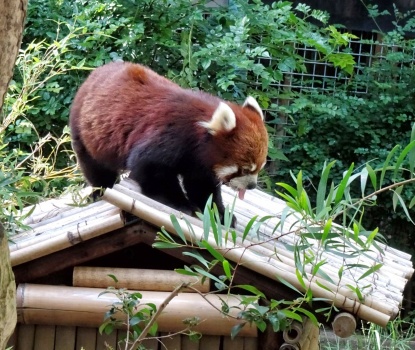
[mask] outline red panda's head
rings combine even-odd
[[[239,193],[239,198],[243,199],[246,189],[252,189],[256,187],[258,175],[259,171],[265,166],[268,148],[268,137],[264,122],[264,118],[263,113],[258,103],[253,97],[249,96],[241,106],[229,103],[221,102],[214,112],[209,121],[202,122],[198,123],[209,131],[213,138],[214,149],[215,154],[211,155],[215,160],[213,165],[213,169],[218,179],[223,183],[228,185]]]

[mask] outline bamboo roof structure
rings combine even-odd
[[[174,235],[176,232],[169,215],[175,214],[189,242],[195,237],[203,237],[203,226],[200,220],[187,216],[142,195],[131,181],[125,179],[112,188],[105,191],[102,200],[83,207],[74,207],[68,199],[45,202],[35,208],[25,223],[31,228],[13,237],[10,246],[12,266],[16,269],[36,259],[59,253],[71,247],[84,244],[89,240],[102,241],[120,229],[127,229],[124,236],[116,235],[111,239],[126,240],[134,240],[137,236],[128,231],[129,224],[122,212],[128,212],[139,218],[139,231],[145,234],[150,231],[157,232],[161,226]],[[310,266],[305,271],[306,281],[314,297],[323,299],[339,308],[367,321],[383,326],[390,320],[396,317],[402,304],[404,288],[414,271],[410,255],[380,243],[370,247],[363,255],[350,257],[349,263],[355,261],[355,267],[346,270],[340,279],[338,271],[344,262],[344,258],[320,247],[317,240],[309,249],[326,262],[321,268],[329,279],[324,279],[319,275],[313,275]],[[225,241],[218,243],[211,236],[207,242],[230,261],[241,264],[245,268],[260,276],[266,276],[272,283],[271,289],[281,285],[280,279],[283,279],[304,293],[304,288],[297,278],[294,251],[288,248],[298,243],[301,232],[297,232],[295,218],[285,220],[285,226],[278,225],[286,207],[284,202],[259,190],[247,191],[244,202],[235,197],[235,192],[223,185],[222,194],[225,204],[231,205],[235,203],[234,212],[237,219],[237,246]],[[245,227],[253,216],[263,217],[270,216],[259,228],[257,234],[243,237]],[[373,273],[364,276],[366,269],[379,264],[383,265]],[[364,291],[363,298],[347,285],[359,287]],[[188,226],[184,218],[193,225],[193,233],[188,232]],[[103,249],[110,249],[105,242]],[[53,268],[50,263],[44,268]]]

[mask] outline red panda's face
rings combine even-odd
[[[233,108],[226,104],[221,102],[209,122],[201,122],[200,125],[204,126],[213,135],[216,148],[220,154],[216,156],[218,162],[212,167],[219,181],[228,185],[239,193],[239,198],[243,199],[246,189],[252,189],[256,187],[259,172],[265,166],[268,148],[268,137],[264,123],[262,111],[254,98],[248,97],[242,107],[232,105]]]

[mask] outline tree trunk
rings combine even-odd
[[[11,79],[16,58],[20,47],[27,7],[27,0],[0,0],[0,93],[0,111],[3,104],[8,85]],[[8,339],[14,330],[16,322],[16,288],[13,274],[10,263],[10,258],[7,235],[5,234],[3,226],[0,223],[0,350],[5,348]]]

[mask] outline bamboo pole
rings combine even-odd
[[[89,222],[81,228],[75,225],[69,229],[63,234],[52,238],[46,241],[42,241],[36,244],[18,250],[11,253],[11,259],[12,267],[35,259],[72,246],[81,242],[98,236],[122,227],[124,226],[123,219],[119,213],[104,219],[100,218]]]
[[[403,296],[391,287],[388,288],[386,283],[379,282],[380,287],[368,276],[357,283],[358,286],[363,287],[369,284],[373,286],[372,290],[367,290],[365,297],[365,303],[382,312],[391,315],[397,315]],[[293,254],[286,249],[278,249],[269,244],[270,251],[267,251],[261,247],[267,245],[262,243],[252,247],[253,250],[258,252],[271,259],[277,260],[278,265],[281,262],[288,264],[291,271],[295,266]],[[348,277],[347,271],[340,282],[338,275],[338,271],[334,271],[326,273],[333,278],[332,279],[336,285],[329,284],[338,289],[340,293],[354,298],[354,293],[346,286],[347,284],[356,285],[356,279],[354,276]],[[145,201],[142,197],[146,198],[146,197],[133,191],[122,188],[123,192],[122,193],[141,201]],[[381,291],[382,283],[389,293],[387,297],[382,289]],[[271,248],[277,249],[277,257],[271,250]],[[278,254],[287,255],[292,259],[284,259],[284,257]],[[113,188],[119,192],[121,186]],[[362,270],[359,275],[362,275],[366,270]],[[341,281],[342,285],[340,289],[338,286]],[[308,272],[310,272],[312,268],[308,268]],[[251,238],[254,242],[256,240]],[[162,210],[165,208],[159,208]]]
[[[396,300],[388,298],[385,294],[378,290],[367,291],[369,295],[365,295],[365,303],[375,309],[389,315],[394,316],[398,313],[400,303],[402,300],[402,295],[390,293],[388,294],[395,297]],[[262,245],[255,245],[252,249],[264,255],[270,259],[274,260],[275,264],[279,265],[281,269],[288,269],[295,274],[295,266],[292,254],[292,259],[287,266],[284,267],[284,263],[287,263],[287,258],[284,262],[282,256],[275,256],[271,251],[267,252],[265,248],[263,250]],[[324,281],[324,284],[333,290],[338,290],[339,293],[348,297],[356,298],[355,294],[346,286],[348,281],[351,285],[355,284],[354,279],[350,279],[343,277],[341,286]],[[340,283],[337,272],[330,274],[334,282],[335,283]],[[360,283],[360,287],[364,287],[366,281],[371,284],[374,281],[367,280]],[[281,250],[280,253],[284,254],[288,250]],[[141,197],[137,197],[138,200]]]
[[[31,284],[23,284],[18,286],[17,298],[18,320],[24,324],[48,324],[87,327],[99,327],[103,322],[103,316],[110,308],[112,304],[120,300],[112,294],[98,295],[106,289],[77,287],[39,285]],[[217,310],[221,310],[223,299],[230,307],[230,312],[235,318],[239,311],[240,299],[234,296],[209,294],[204,297],[197,293],[179,293],[166,307],[157,320],[159,332],[177,332],[186,328],[182,321],[194,317],[200,318],[201,323],[193,329],[203,334],[222,335],[229,335],[233,326],[239,324],[244,321],[224,316]],[[140,305],[151,303],[155,304],[157,308],[166,300],[171,293],[167,292],[158,292],[140,291],[142,297]],[[257,327],[246,324],[241,331],[239,336],[257,337]],[[125,320],[124,316],[120,314],[120,320]]]
[[[280,214],[286,206],[283,201],[275,197],[273,197],[259,190],[246,191],[247,192],[243,201],[236,199],[237,204],[236,208],[254,206],[259,212],[260,216],[268,215],[273,212],[276,217],[280,216]],[[382,254],[386,256],[386,258],[395,261],[398,265],[402,265],[412,267],[411,258],[412,260],[412,255],[398,250],[388,246],[380,242],[376,242],[382,250]],[[236,195],[226,186],[222,186],[224,201],[231,205]],[[273,208],[277,208],[279,210],[272,211]],[[362,240],[365,240],[365,237],[361,237]],[[250,218],[249,214],[247,218]],[[414,271],[412,268],[412,274]],[[288,220],[290,222],[289,217]]]
[[[145,291],[173,291],[176,287],[182,283],[188,283],[194,288],[202,293],[206,293],[210,291],[210,280],[206,280],[203,284],[197,277],[184,275],[178,273],[174,271],[166,270],[142,269],[104,267],[95,267],[79,266],[74,268],[73,275],[73,287],[85,287],[104,288],[111,287],[142,290]],[[190,289],[183,289],[183,292],[194,292]],[[117,280],[112,279],[109,275],[115,276]]]
[[[321,287],[314,282],[315,278],[308,283],[315,297],[324,298],[328,300],[332,300],[335,306],[353,313],[363,319],[385,327],[391,316],[396,310],[393,308],[386,308],[388,312],[387,314],[374,309],[357,301],[359,297],[350,291],[344,291],[335,286],[328,286],[331,291]],[[280,266],[274,261],[272,263],[250,251],[243,248],[230,249],[222,241],[223,247],[217,247],[214,238],[209,236],[208,243],[213,247],[219,249],[219,252],[232,261],[239,263],[263,275],[275,280],[281,278],[287,281],[300,290],[303,289],[297,278],[295,272],[287,271],[286,265]],[[112,189],[107,189],[104,194],[103,198],[109,202],[157,226],[163,226],[170,232],[174,233],[175,231],[168,215],[165,213],[153,210],[152,208]],[[181,219],[179,222],[187,240],[192,241],[192,236],[188,231],[187,226]],[[193,227],[197,237],[202,237],[203,233],[201,229],[197,227]],[[342,292],[347,292],[347,296],[340,293]],[[323,282],[327,286],[329,283]]]
[[[109,217],[120,214],[120,209],[111,205],[110,206],[106,206],[97,212],[95,208],[92,210],[85,210],[84,215],[77,214],[68,216],[61,220],[49,224],[44,227],[40,226],[34,230],[30,230],[13,237],[13,241],[10,245],[10,250],[13,252],[23,248],[29,247],[44,241],[47,241],[57,236],[64,234],[70,230],[75,226],[80,230],[81,230],[89,226],[91,222],[105,221],[107,217]]]
[[[395,283],[401,283],[402,279],[407,280],[413,275],[414,271],[411,261],[398,258],[387,253],[380,252],[372,248],[372,251],[365,251],[365,253],[356,258],[348,257],[348,264],[359,264],[373,265],[377,263],[383,263],[384,267],[380,270],[377,271],[377,274],[387,276],[394,275],[401,276],[400,280]],[[280,221],[276,218],[270,219],[262,225],[259,231],[261,239],[266,240],[273,239],[282,243],[295,245],[299,238],[297,236],[294,232],[298,226],[293,220],[286,219],[286,226],[288,225],[293,233],[288,235],[283,232],[280,226],[276,231],[275,228],[279,225]],[[344,264],[342,258],[338,257],[334,254],[330,254],[317,250],[318,243],[316,240],[316,247],[310,247],[316,254],[320,254],[322,259],[326,259],[331,262],[335,263],[338,268]],[[246,225],[253,215],[251,217],[247,216],[245,218],[238,216],[239,224]],[[259,218],[270,214],[265,212],[264,212],[259,212]],[[240,199],[238,204],[242,202]],[[362,269],[362,275],[364,272]]]

